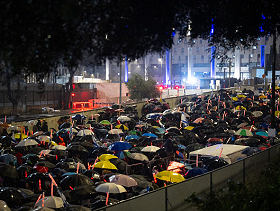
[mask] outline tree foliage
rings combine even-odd
[[[145,81],[143,77],[141,75],[137,74],[133,74],[126,84],[127,88],[128,88],[130,96],[128,97],[131,99],[141,100],[144,98],[152,98],[157,97],[159,96],[159,92],[156,86],[156,82],[152,79],[149,78],[148,81]]]

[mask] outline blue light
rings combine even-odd
[[[128,60],[126,55],[125,60],[125,82],[129,81],[128,80]]]
[[[265,67],[265,45],[261,45],[261,49],[260,47],[261,50],[260,61],[260,67]]]

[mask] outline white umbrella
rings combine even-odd
[[[120,134],[124,132],[120,129],[113,129],[107,132],[110,134]]]
[[[34,145],[38,145],[38,142],[34,139],[23,139],[25,140],[21,140],[15,147],[30,146]]]
[[[140,151],[145,152],[155,152],[160,149],[160,147],[154,146],[147,146],[145,147]]]
[[[66,146],[60,145],[56,145],[54,146],[50,149],[64,150],[66,150]]]
[[[83,129],[85,130],[80,130],[77,135],[78,136],[92,135],[94,135],[94,134],[91,130],[87,129]]]
[[[78,130],[74,128],[72,128],[72,132],[74,133],[78,133]],[[70,133],[70,128],[64,128],[65,131],[69,131]]]
[[[263,115],[263,112],[261,111],[253,111],[252,113],[253,117],[259,117]]]
[[[63,201],[60,197],[52,196],[46,196],[48,197],[44,197],[44,207],[51,208],[61,208],[65,205],[63,205]],[[43,199],[40,199],[35,205],[35,207],[42,207]]]
[[[42,155],[40,154],[47,155],[53,150],[42,150],[37,154]]]
[[[18,126],[9,126],[11,127],[7,128],[7,132],[11,133],[9,132],[13,131],[19,131],[22,129]]]
[[[146,155],[139,153],[132,153],[128,155],[128,157],[139,161],[145,161],[143,160],[148,161],[149,161],[148,157]]]
[[[121,116],[116,119],[120,121],[120,122],[131,121],[131,118],[126,116]]]
[[[37,124],[38,122],[38,120],[31,120],[27,122],[26,122],[25,126],[33,126]]]
[[[118,185],[121,185],[126,187],[130,187],[137,186],[137,182],[131,177],[126,175],[120,174],[116,175],[114,175],[110,177],[109,176],[109,181],[112,183],[114,183]]]
[[[43,134],[43,131],[38,131],[34,133],[31,137],[37,137]]]
[[[126,190],[122,185],[118,185],[114,183],[104,183],[99,185],[94,189],[98,192],[109,193],[119,193],[126,192]]]
[[[45,135],[42,135],[38,137],[38,140],[42,142],[46,142],[50,140],[50,137]]]

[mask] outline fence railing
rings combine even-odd
[[[247,183],[252,181],[259,172],[268,164],[276,159],[280,153],[280,143],[259,153],[234,163],[202,175],[187,180],[183,182],[164,187],[151,192],[134,197],[124,201],[122,201],[117,204],[97,209],[104,211],[115,211],[119,210],[126,211],[141,211],[143,210],[148,211],[163,210],[167,211],[172,210],[188,210],[190,206],[185,199],[193,193],[199,194],[219,189],[226,186],[228,180],[232,180],[235,182]]]

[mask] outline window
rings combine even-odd
[[[193,59],[196,59],[196,55],[195,56],[194,54]]]
[[[199,47],[197,47],[197,52],[199,52]]]
[[[240,57],[242,59],[244,59],[244,54],[241,54]]]
[[[182,55],[184,52],[184,48],[182,48],[181,51]]]
[[[180,57],[179,55],[178,60],[181,61],[181,56]]]
[[[204,55],[201,55],[201,59],[203,62],[204,58]]]
[[[250,54],[250,58],[253,58],[253,54]]]
[[[187,44],[187,39],[186,40],[185,38],[184,43]]]
[[[256,50],[257,48],[257,46],[253,46],[253,50]]]
[[[188,62],[188,56],[186,56],[186,62]]]
[[[200,39],[200,44],[202,44],[202,39]]]
[[[195,40],[191,41],[194,43],[195,43]]]
[[[235,58],[235,55],[233,55],[232,58]]]

